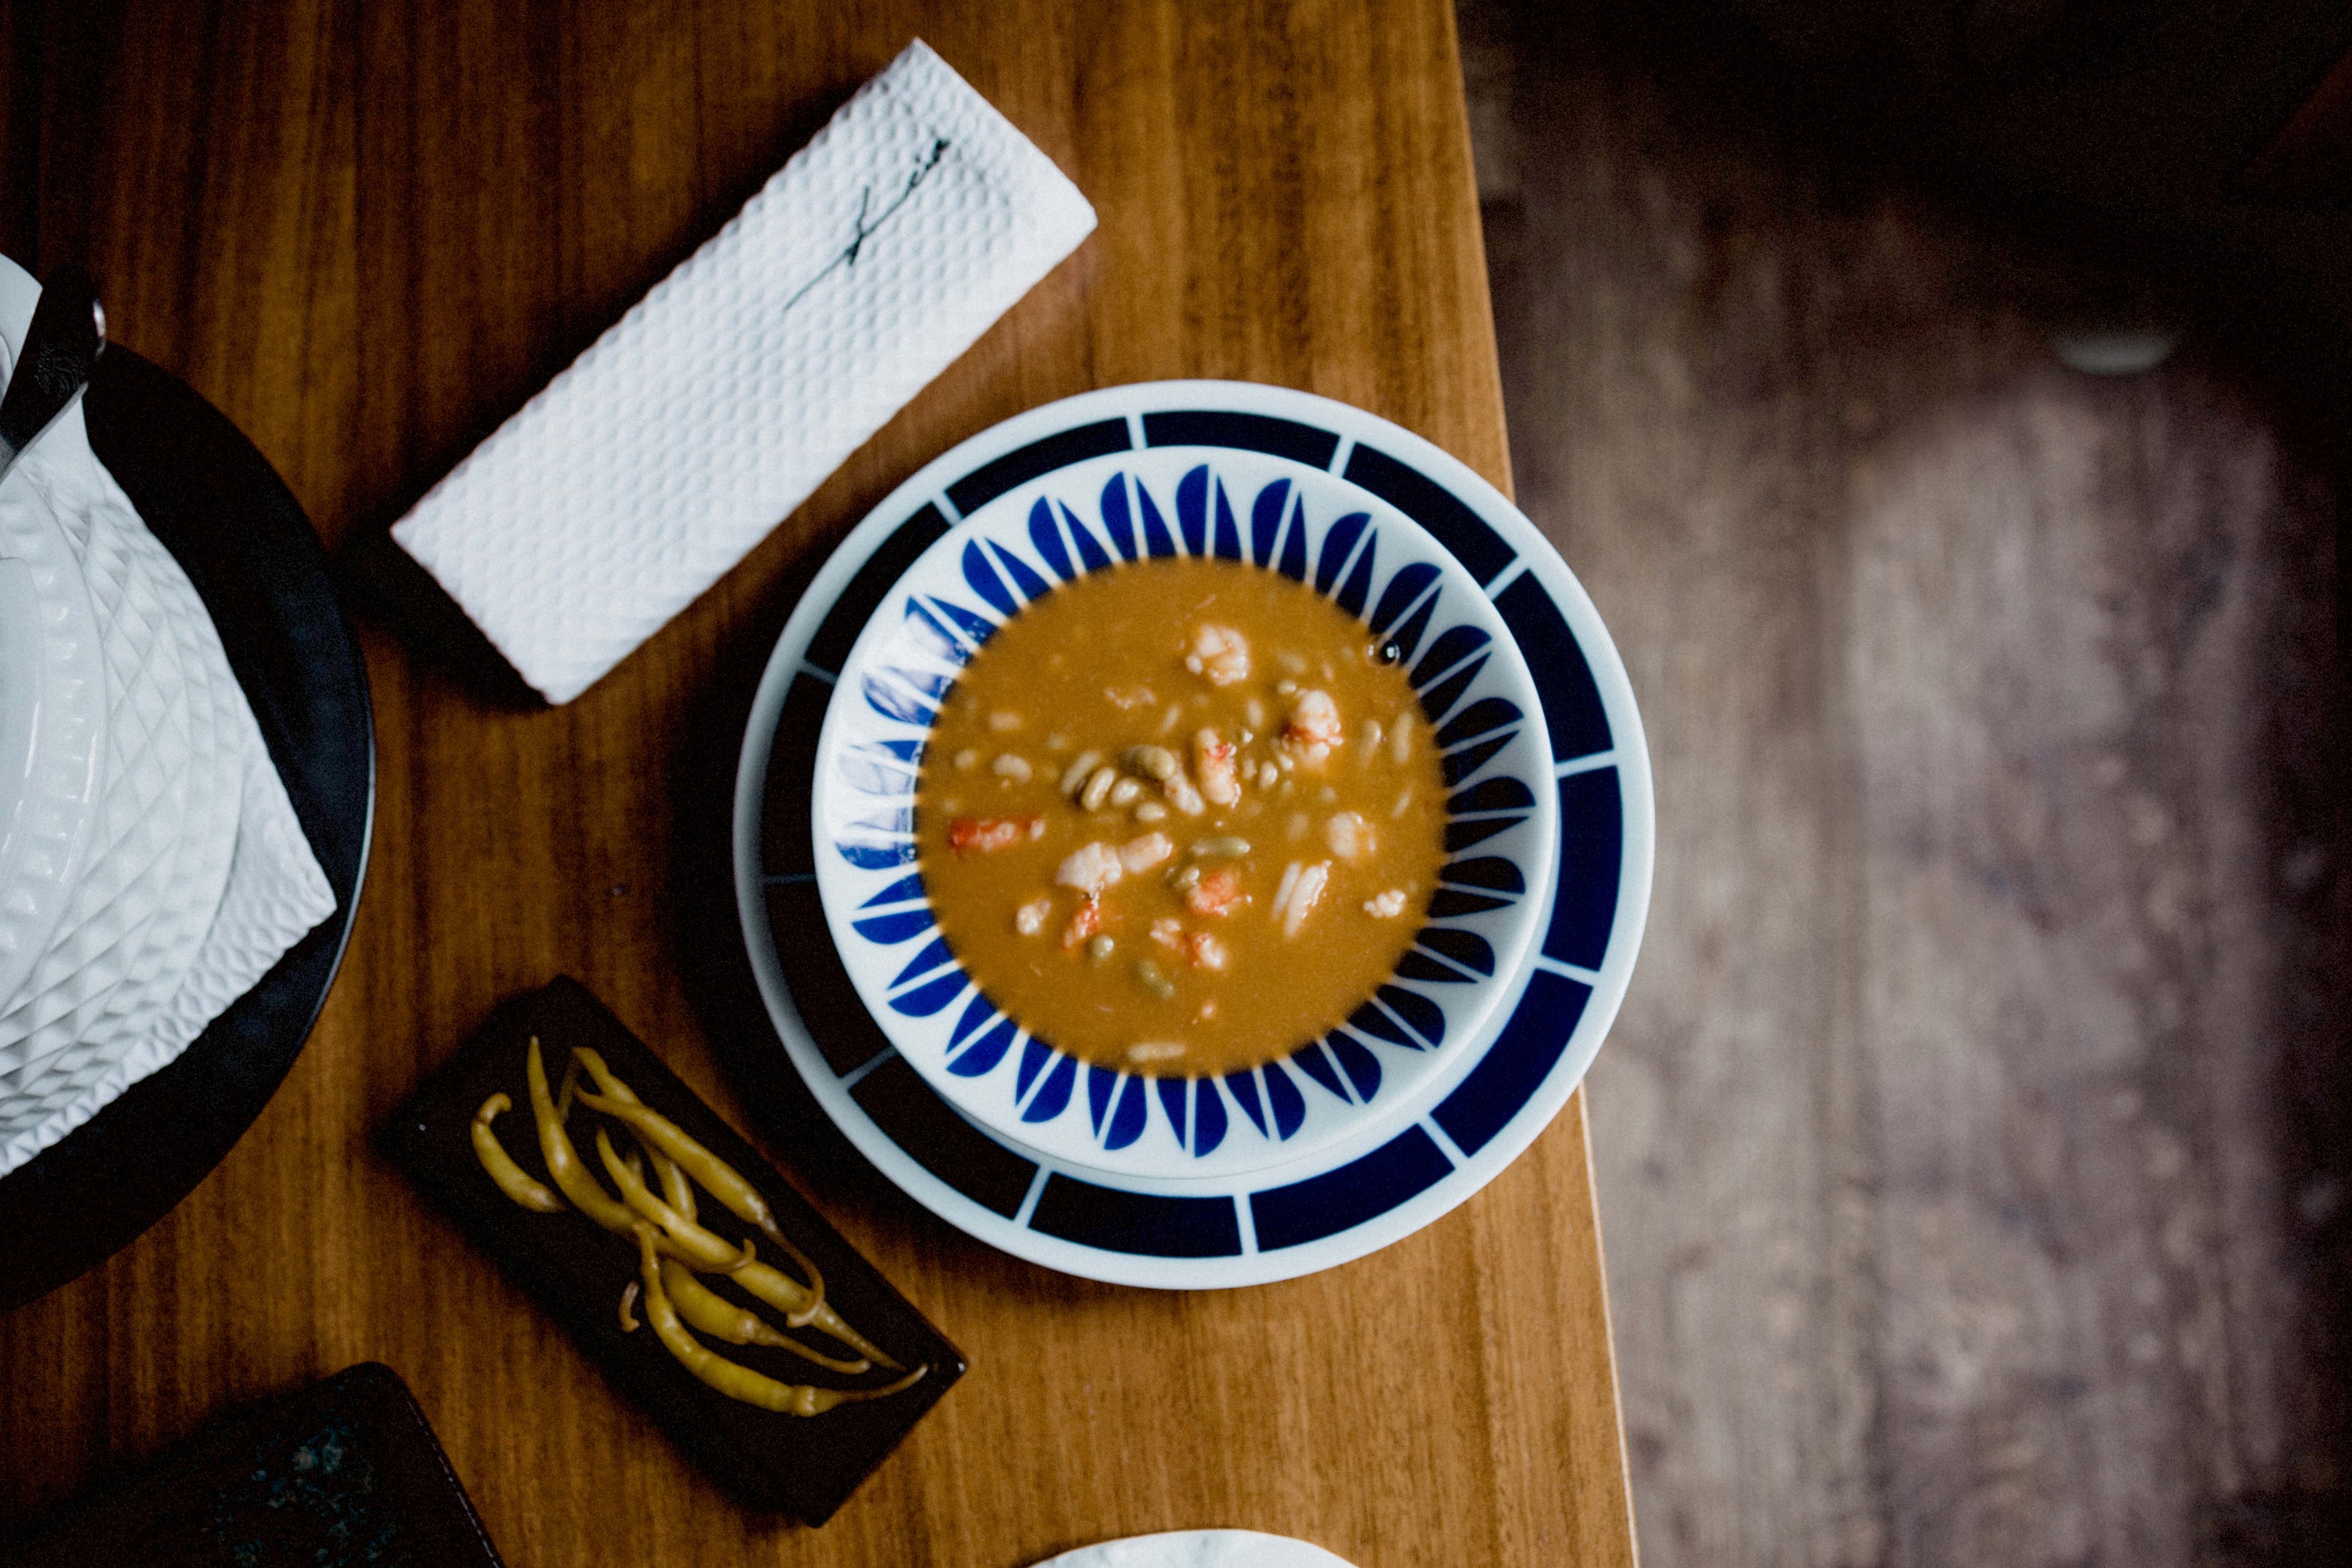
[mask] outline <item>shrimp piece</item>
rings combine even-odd
[[[1310,766],[1321,763],[1344,741],[1344,730],[1337,705],[1329,695],[1317,689],[1297,692],[1281,741],[1286,752],[1298,764]]]
[[[1016,931],[1024,936],[1034,936],[1042,931],[1052,911],[1052,895],[1045,894],[1020,906],[1015,912],[1014,922]]]
[[[1200,816],[1206,808],[1201,793],[1187,776],[1179,771],[1163,784],[1163,792],[1169,802],[1186,816]]]
[[[1294,938],[1323,894],[1329,879],[1330,861],[1322,861],[1308,865],[1292,861],[1285,872],[1271,911],[1273,918],[1282,922],[1286,939]]]
[[[1100,911],[1098,900],[1090,897],[1081,902],[1066,929],[1061,944],[1065,950],[1073,949],[1090,940],[1098,932],[1100,925]]]
[[[1251,667],[1248,645],[1241,634],[1234,628],[1205,623],[1194,628],[1192,650],[1184,661],[1188,669],[1218,687],[1229,686],[1248,678]]]
[[[1186,940],[1185,945],[1192,962],[1197,967],[1213,972],[1223,971],[1227,965],[1229,954],[1224,943],[1210,931],[1192,932]]]
[[[1150,937],[1155,943],[1172,950],[1178,946],[1182,935],[1181,921],[1172,917],[1164,917],[1154,921],[1149,930]]]
[[[1331,866],[1328,861],[1316,863],[1303,871],[1289,907],[1284,917],[1285,938],[1295,938],[1307,916],[1318,902],[1328,882]]]
[[[1234,743],[1221,738],[1215,729],[1202,728],[1192,738],[1194,770],[1198,776],[1200,792],[1210,804],[1225,808],[1237,805],[1241,798],[1241,788],[1236,770]]]
[[[1154,831],[1137,837],[1120,847],[1118,852],[1119,862],[1128,875],[1138,875],[1168,859],[1174,852],[1174,846],[1165,834]]]
[[[1186,893],[1186,906],[1193,914],[1204,916],[1224,916],[1233,913],[1247,901],[1238,872],[1229,868],[1205,872]]]
[[[1392,888],[1383,891],[1363,904],[1364,910],[1377,919],[1390,919],[1402,913],[1408,899],[1402,889]]]
[[[1120,856],[1108,846],[1100,842],[1089,842],[1069,855],[1058,868],[1055,879],[1057,885],[1074,889],[1089,900],[1098,897],[1102,891],[1120,880],[1126,871]]]
[[[1022,818],[957,817],[950,824],[948,836],[949,846],[960,858],[969,854],[986,854],[1006,848],[1026,837],[1033,840],[1043,836],[1045,825],[1042,816]]]

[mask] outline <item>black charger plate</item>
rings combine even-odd
[[[41,1296],[114,1254],[176,1205],[227,1154],[292,1068],[336,974],[360,895],[373,818],[374,764],[372,711],[362,660],[331,586],[326,560],[308,518],[271,466],[231,422],[177,378],[118,345],[108,349],[85,396],[90,443],[204,599],[338,907],[171,1064],[139,1082],[78,1130],[0,1181],[0,1310]]]

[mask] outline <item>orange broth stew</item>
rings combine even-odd
[[[1156,560],[1094,573],[1050,594],[1005,624],[973,658],[942,706],[924,757],[916,818],[921,868],[942,933],[984,992],[1033,1035],[1090,1062],[1163,1076],[1214,1076],[1278,1058],[1337,1026],[1389,977],[1418,931],[1441,864],[1445,798],[1433,738],[1404,673],[1361,624],[1313,590],[1273,572],[1219,559]]]

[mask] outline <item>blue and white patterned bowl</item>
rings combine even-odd
[[[772,1070],[796,1074],[825,1114],[876,1170],[928,1209],[976,1238],[1041,1266],[1098,1280],[1165,1289],[1231,1288],[1297,1277],[1359,1258],[1436,1221],[1499,1175],[1567,1106],[1625,999],[1647,913],[1655,820],[1646,747],[1631,683],[1598,611],[1542,533],[1489,483],[1437,446],[1363,411],[1295,390],[1199,380],[1114,386],[1034,408],[971,437],[907,479],[821,565],[778,638],[749,717],[737,776],[733,831],[735,890],[746,953],[779,1047]],[[1542,930],[1508,981],[1505,1004],[1389,1121],[1260,1173],[1129,1175],[1043,1155],[960,1112],[895,1047],[861,999],[830,936],[817,873],[833,850],[813,834],[818,736],[855,641],[907,567],[966,515],[1011,489],[1115,453],[1143,453],[1187,447],[1214,467],[1226,452],[1264,454],[1366,489],[1423,524],[1475,579],[1524,653],[1539,694],[1559,829],[1551,869],[1526,896]],[[1338,1071],[1302,1095],[1357,1099],[1354,1082]]]
[[[891,1043],[949,1103],[1008,1141],[1071,1164],[1131,1176],[1202,1176],[1269,1169],[1393,1119],[1474,1036],[1507,991],[1537,928],[1555,858],[1558,799],[1539,697],[1522,654],[1492,601],[1454,553],[1393,504],[1357,483],[1281,454],[1167,443],[1110,453],[966,490],[958,525],[935,513],[933,536],[883,595],[844,662],[819,739],[812,809],[819,887],[831,932],[851,981]],[[936,929],[917,858],[913,817],[918,771],[934,714],[968,659],[1007,618],[1079,575],[1173,555],[1213,556],[1282,574],[1312,587],[1399,647],[1441,752],[1449,795],[1445,864],[1414,949],[1342,1026],[1262,1068],[1213,1079],[1151,1078],[1085,1063],[1034,1037],[999,1009]]]

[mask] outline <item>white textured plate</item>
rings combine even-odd
[[[94,616],[65,536],[20,476],[0,483],[0,1005],[16,994],[51,940],[65,911],[94,826],[104,753],[105,691]]]
[[[1168,446],[1085,458],[1002,491],[943,532],[888,589],[844,664],[820,736],[813,806],[818,880],[834,943],[869,1011],[936,1093],[1003,1139],[1044,1156],[1117,1175],[1186,1178],[1272,1169],[1392,1121],[1423,1083],[1447,1068],[1499,1005],[1532,938],[1555,855],[1556,793],[1536,686],[1504,620],[1467,567],[1397,507],[1357,484],[1290,457],[1234,448]],[[1087,1064],[1020,1028],[966,972],[936,927],[913,840],[916,776],[934,714],[974,649],[1027,605],[1084,574],[1189,554],[1281,573],[1335,604],[1396,654],[1446,759],[1446,864],[1424,909],[1415,946],[1342,1026],[1266,1065],[1215,1078],[1151,1077]],[[1345,1079],[1351,1094],[1317,1092]]]
[[[187,577],[132,512],[99,500],[99,471],[79,404],[64,414],[9,477],[8,487],[25,487],[62,531],[93,612],[106,705],[106,751],[89,847],[55,931],[24,983],[0,1003],[0,1130],[12,1128],[106,1070],[183,979],[225,890],[235,839],[243,763],[223,739],[219,705],[234,694],[215,690],[207,668],[218,658],[216,632]],[[0,258],[0,327],[13,356],[39,291],[28,274]]]
[[[1192,381],[1112,388],[1030,411],[969,441],[920,471],[857,527],[818,574],[782,636],[753,707],[737,780],[734,855],[739,908],[756,981],[793,1065],[850,1141],[919,1202],[981,1239],[1049,1268],[1116,1282],[1171,1288],[1229,1287],[1289,1278],[1353,1259],[1431,1223],[1499,1173],[1562,1107],[1599,1047],[1629,983],[1649,896],[1654,830],[1646,746],[1622,667],[1591,602],[1536,528],[1465,466],[1407,431],[1348,406],[1297,392],[1244,384]],[[1532,670],[1542,712],[1525,716],[1549,746],[1559,830],[1549,887],[1529,889],[1538,937],[1502,987],[1502,1003],[1459,1052],[1408,1095],[1392,1116],[1274,1170],[1187,1178],[1119,1177],[1007,1142],[953,1109],[893,1047],[858,998],[827,931],[811,826],[816,737],[839,673],[873,611],[909,565],[965,515],[1020,485],[1124,451],[1138,463],[1172,447],[1211,465],[1252,453],[1356,486],[1416,521],[1451,552],[1493,605]],[[1310,1089],[1348,1104],[1363,1098],[1343,1061]]]

